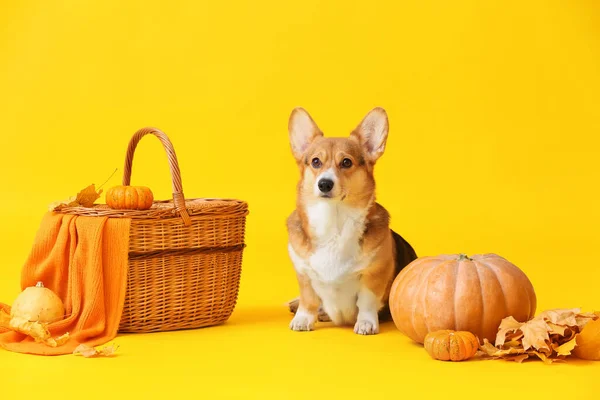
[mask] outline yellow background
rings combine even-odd
[[[0,120],[2,181],[0,187],[0,301],[11,302],[19,290],[19,272],[46,206],[92,183],[102,184],[115,168],[120,169],[105,187],[119,184],[126,145],[134,131],[149,124],[165,131],[173,141],[181,166],[186,197],[236,197],[250,202],[240,302],[228,325],[203,330],[119,337],[120,355],[117,359],[91,360],[73,357],[45,358],[0,352],[1,387],[50,399],[61,394],[98,398],[136,394],[146,398],[190,395],[206,398],[420,398],[425,395],[499,397],[511,394],[552,397],[597,398],[600,389],[588,380],[600,374],[600,363],[573,362],[548,367],[540,363],[475,362],[454,364],[436,362],[388,323],[377,337],[358,337],[347,329],[324,327],[307,335],[289,331],[285,300],[296,295],[296,283],[286,251],[285,217],[293,209],[297,174],[287,140],[287,118],[293,106],[305,106],[327,135],[346,135],[372,107],[381,106],[389,112],[390,132],[387,150],[376,169],[379,201],[393,214],[392,226],[412,243],[419,254],[496,252],[523,269],[535,285],[540,309],[560,307],[600,308],[598,250],[600,126],[600,7],[596,1],[230,1],[4,1],[0,3]],[[139,144],[132,183],[150,185],[159,199],[169,198],[171,190],[167,162],[159,143],[149,137]]]

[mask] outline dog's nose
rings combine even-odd
[[[330,192],[332,189],[334,185],[334,183],[333,181],[329,179],[323,178],[318,183],[318,187],[321,192],[326,193]]]

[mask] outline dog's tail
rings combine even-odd
[[[401,270],[417,258],[417,254],[413,248],[404,238],[394,231],[392,230],[392,234],[395,244],[396,249],[395,272],[396,277],[401,271]]]
[[[414,249],[404,238],[391,229],[392,236],[395,244],[396,253],[395,264],[395,277],[409,264],[414,260],[417,259],[417,255]],[[389,321],[392,319],[391,312],[389,308],[389,304],[385,304],[378,314],[381,321]]]

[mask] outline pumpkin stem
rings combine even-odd
[[[462,253],[459,256],[459,257],[458,261],[471,260],[469,261],[473,260],[466,255],[467,254]]]
[[[44,286],[43,282],[42,281],[38,281],[35,286],[38,287],[43,288]]]

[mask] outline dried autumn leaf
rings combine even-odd
[[[559,346],[556,350],[557,355],[570,355],[573,350],[577,345],[577,340],[578,339],[574,338],[569,341]]]
[[[480,349],[490,356],[495,357],[500,357],[508,355],[516,355],[520,354],[525,353],[525,349],[513,347],[506,349],[500,349],[491,344],[488,340],[484,338],[484,344],[480,345]]]
[[[505,338],[507,342],[512,341],[518,341],[523,338],[523,333],[519,330],[516,331],[512,333],[508,333]]]
[[[535,356],[547,364],[559,361],[564,361],[566,357],[577,352],[581,341],[580,337],[583,327],[591,326],[600,330],[593,321],[600,320],[600,313],[583,313],[577,308],[569,309],[553,309],[544,311],[534,318],[525,322],[518,322],[512,317],[508,317],[502,320],[497,334],[495,346],[484,340],[484,344],[480,346],[480,351],[485,356],[492,358],[500,358],[511,361],[521,362],[527,358]],[[600,348],[596,355],[590,356],[600,358]],[[593,343],[597,339],[592,339],[589,343]],[[588,335],[592,336],[594,329]],[[599,337],[596,342],[600,342]]]
[[[70,335],[68,331],[67,333],[64,334],[55,339],[57,346],[60,346],[64,344],[70,339]]]
[[[499,330],[496,337],[495,344],[500,347],[504,344],[506,337],[507,333],[513,333],[520,329],[523,323],[517,321],[511,316],[503,319],[499,327]]]
[[[555,334],[557,335],[564,336],[566,328],[568,327],[564,326],[558,325],[551,322],[547,322],[547,324],[550,329],[549,334],[551,335]]]
[[[496,359],[500,358],[506,361],[514,361],[520,363],[528,358],[529,358],[529,352],[527,352],[521,348],[516,348],[514,347],[506,349],[499,349],[493,345],[486,339],[484,337],[483,344],[484,345],[480,345],[480,350],[483,354],[483,356],[492,359]]]
[[[582,313],[580,308],[573,308],[569,309],[555,309],[547,310],[539,314],[535,319],[544,319],[550,324],[574,328],[577,327],[579,332],[589,322],[598,318],[598,315],[594,313]]]
[[[522,347],[522,344],[520,340],[512,340],[504,343],[504,346],[510,348],[515,348]]]
[[[524,350],[527,350],[531,348],[534,348],[538,350],[543,349],[549,349],[548,345],[545,341],[549,340],[548,329],[546,322],[542,320],[533,319],[522,325],[520,329],[523,333],[523,337],[522,341]]]
[[[546,355],[546,356],[551,357],[554,351],[552,347],[553,347],[550,341],[546,341],[546,346],[547,344],[548,348],[542,348],[538,350],[537,351]],[[537,350],[529,349],[528,351],[530,352],[535,351]]]
[[[572,353],[579,358],[589,360],[600,360],[600,319],[588,323],[582,331],[582,332],[577,335],[577,346]]]
[[[535,319],[544,319],[552,323],[557,325],[570,326],[577,326],[576,315],[580,313],[580,308],[573,308],[571,309],[553,309],[547,310],[539,314]]]
[[[81,344],[75,348],[73,352],[73,354],[80,354],[85,357],[92,357],[96,355],[98,353],[96,349],[92,347],[90,347],[84,344]]]
[[[106,181],[99,186],[97,191],[94,184],[93,184],[81,190],[76,196],[72,196],[67,199],[62,201],[58,201],[54,202],[49,205],[49,211],[59,211],[65,207],[77,207],[81,206],[86,207],[93,207],[94,203],[100,196],[103,191],[101,188],[106,184],[117,171],[116,168]]]
[[[539,358],[546,364],[550,364],[554,361],[543,353],[535,351],[530,351],[529,354],[533,354],[535,355]]]
[[[65,207],[93,207],[94,203],[100,196],[103,190],[101,189],[97,191],[94,184],[92,184],[87,187],[81,190],[76,196],[72,196],[65,200],[61,201],[54,202],[49,205],[49,211],[59,211]]]
[[[74,202],[76,198],[76,196],[71,196],[68,198],[60,201],[56,201],[49,204],[48,209],[50,211],[60,211],[61,209]]]
[[[69,340],[69,332],[55,339],[52,337],[45,324],[31,321],[21,317],[14,317],[9,320],[8,328],[12,330],[32,337],[36,342],[43,343],[51,347],[61,346]]]
[[[569,341],[574,338],[577,334],[575,331],[569,328],[568,328],[563,336],[564,337],[559,340],[568,341]]]
[[[496,354],[499,349],[497,348],[493,345],[485,338],[483,339],[483,343],[484,344],[480,345],[480,351],[481,351],[487,355],[492,357]]]
[[[526,353],[525,349],[513,347],[511,348],[498,350],[498,351],[495,356],[500,356],[500,357],[512,355],[517,355]]]
[[[109,346],[106,346],[100,349],[100,353],[105,356],[110,356],[114,354],[118,348],[120,346],[116,346],[115,344],[113,344]]]
[[[52,342],[53,340],[50,334],[45,325],[41,324],[42,323],[28,321],[27,319],[20,317],[13,317],[10,321],[10,328],[16,331],[32,337],[36,342],[41,342],[45,343],[50,342],[52,347]]]
[[[73,352],[73,354],[80,354],[87,358],[98,356],[104,356],[108,357],[113,355],[119,347],[114,344],[98,349],[84,344],[80,344]]]
[[[96,191],[94,183],[81,191],[77,194],[75,202],[79,205],[85,207],[92,207],[95,201],[99,198],[101,193],[102,193],[102,189]]]
[[[523,363],[521,362],[529,358],[529,355],[527,354],[518,354],[520,355],[511,356],[503,358],[508,361],[514,361],[518,363]]]

